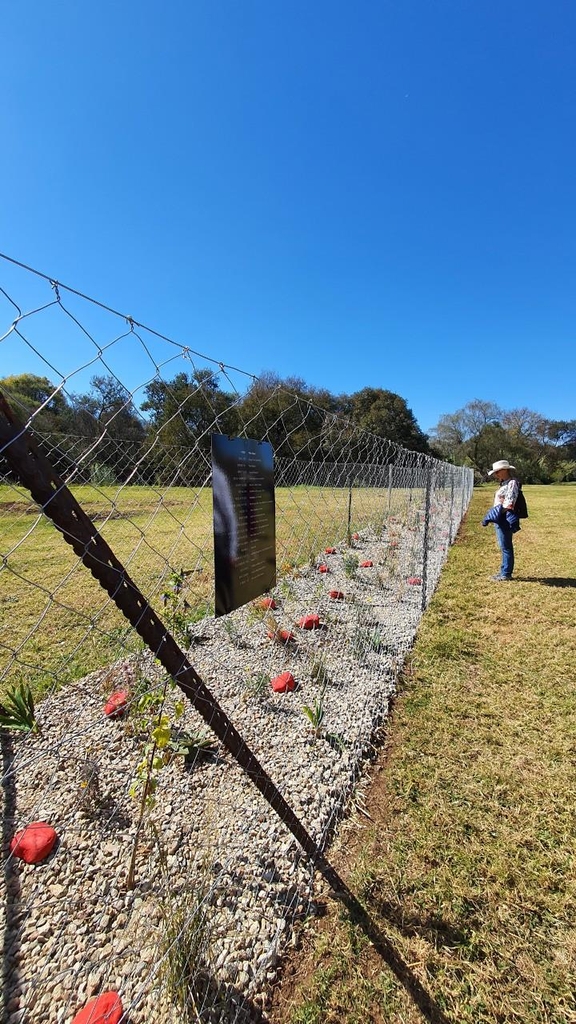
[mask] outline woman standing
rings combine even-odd
[[[483,525],[487,525],[492,521],[495,526],[497,539],[501,552],[501,564],[500,571],[491,578],[495,581],[511,581],[514,565],[513,534],[520,529],[519,519],[515,509],[519,491],[519,480],[514,476],[515,468],[506,460],[499,460],[493,464],[492,468],[488,473],[488,477],[495,476],[500,486],[496,492],[493,505],[484,518]]]

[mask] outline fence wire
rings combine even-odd
[[[394,693],[395,681],[471,496],[471,472],[398,447],[286,389],[205,356],[22,266],[3,260],[0,294],[0,364],[13,370],[0,387],[46,459],[182,652],[223,713],[216,733],[162,665],[162,643],[150,649],[50,519],[49,502],[37,504],[14,467],[15,437],[0,445],[0,701],[32,689],[37,730],[0,729],[3,763],[3,1011],[8,1024],[67,1022],[92,998],[115,992],[130,1022],[249,1021],[263,1017],[280,956],[290,945],[297,923],[315,910],[314,873],[349,800]],[[266,598],[215,619],[210,441],[213,432],[270,441],[275,453],[277,585]],[[237,734],[319,852],[312,857],[233,755]],[[36,865],[23,862],[10,848],[14,836],[35,821],[53,826],[58,840],[49,856]],[[296,688],[280,693],[270,684],[287,672]],[[103,713],[110,699],[121,702],[118,715]]]

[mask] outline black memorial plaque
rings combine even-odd
[[[215,590],[215,616],[224,615],[267,591],[276,584],[276,571],[274,471],[272,446],[267,442],[215,434],[211,436],[212,462]]]

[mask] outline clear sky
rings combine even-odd
[[[270,0],[103,0],[97,2],[23,0],[3,5],[0,122],[4,145],[0,169],[0,250],[128,314],[174,339],[255,374],[271,369],[341,394],[370,385],[390,389],[405,398],[423,431],[475,397],[499,402],[505,409],[526,406],[549,418],[576,418],[576,4],[571,0]],[[0,346],[0,376],[29,368],[14,364]],[[121,374],[130,388],[135,370],[128,360]]]

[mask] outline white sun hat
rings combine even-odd
[[[501,460],[494,462],[492,468],[487,475],[491,476],[495,473],[500,470],[510,470],[514,471],[517,469],[506,460]]]

